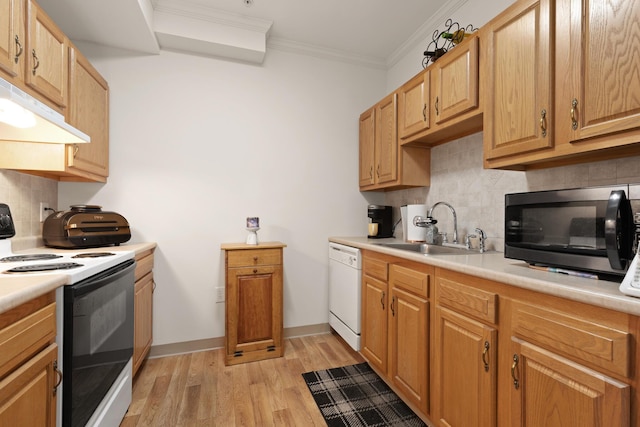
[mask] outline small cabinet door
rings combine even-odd
[[[133,367],[133,374],[135,375],[141,365],[151,346],[152,340],[153,304],[153,273],[149,273],[135,283],[135,295],[134,302],[135,306],[134,321],[134,344]]]
[[[0,426],[43,426],[54,427],[56,423],[56,401],[57,387],[60,373],[55,370],[54,364],[57,357],[57,344],[51,344],[0,382]]]
[[[25,38],[24,6],[25,0],[0,0],[0,70],[5,72],[11,78],[16,77],[22,80],[24,76]]]
[[[575,427],[600,427],[605,426],[628,427],[630,423],[630,386],[625,384],[531,344],[514,338],[512,342],[512,359],[510,383],[512,425],[527,427],[550,426]]]
[[[77,49],[73,47],[70,50],[70,58],[69,111],[67,117],[69,123],[89,135],[92,141],[88,144],[68,145],[67,150],[67,164],[69,168],[87,174],[98,181],[104,181],[109,173],[109,89],[106,81]]]
[[[375,184],[374,174],[375,170],[375,152],[374,148],[375,142],[375,108],[372,108],[361,114],[359,121],[359,185],[361,188],[370,186]]]
[[[239,268],[229,268],[228,272],[227,305],[227,351],[228,355],[245,353],[253,351],[268,350],[281,346],[282,320],[282,267],[273,265]]]
[[[496,426],[496,395],[497,373],[496,357],[497,351],[497,331],[491,327],[443,307],[436,307],[436,324],[434,341],[435,351],[435,360],[433,377],[435,406],[431,412],[441,425],[453,427],[487,427]]]
[[[392,286],[389,310],[390,339],[389,352],[389,375],[394,385],[424,413],[428,413],[429,407],[429,383],[428,379],[429,351],[428,301],[424,298],[409,293]]]
[[[404,139],[424,130],[429,129],[430,123],[430,110],[429,106],[430,90],[430,78],[431,74],[430,69],[426,69],[403,85],[398,92],[398,134],[399,138]]]
[[[518,2],[489,23],[483,43],[487,60],[483,62],[485,83],[484,100],[484,152],[485,160],[511,156],[553,147],[552,108],[553,97],[551,76],[553,62],[551,45],[553,31],[551,11],[551,0],[529,0]]]
[[[478,78],[479,56],[479,46],[478,37],[472,37],[468,42],[457,46],[436,62],[432,67],[433,89],[432,104],[436,124],[441,125],[454,118],[471,110],[479,108],[479,83]]]
[[[366,275],[364,275],[362,285],[362,319],[361,342],[361,351],[368,361],[378,369],[381,373],[386,374],[387,370],[387,357],[388,331],[387,320],[388,300],[387,283]]]
[[[374,148],[376,163],[374,173],[376,184],[384,184],[393,182],[398,180],[398,161],[397,122],[397,94],[395,93],[389,95],[376,105],[375,120],[375,144]]]
[[[638,72],[640,68],[640,28],[637,23],[640,12],[640,0],[605,2],[598,0],[560,0],[556,2],[559,35],[556,39],[556,55],[557,121],[559,141],[571,143],[590,138],[640,127],[640,82]]]
[[[34,1],[30,0],[28,4],[28,43],[27,47],[25,80],[26,84],[47,98],[61,108],[66,107],[66,101],[68,78],[68,42],[65,35],[50,18]]]

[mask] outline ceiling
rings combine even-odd
[[[334,57],[380,67],[387,67],[402,53],[403,47],[416,41],[426,40],[433,28],[443,23],[456,8],[467,0],[403,0],[399,2],[391,0],[112,0],[37,0],[41,6],[73,41],[84,41],[156,55],[160,49],[173,49],[252,62],[262,62],[268,48],[277,48]]]

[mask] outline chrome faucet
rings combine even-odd
[[[427,217],[432,218],[432,213],[435,208],[439,205],[443,205],[448,207],[450,210],[453,216],[454,229],[453,234],[453,243],[456,244],[458,243],[457,230],[457,216],[454,208],[448,203],[441,201],[440,202],[436,202],[429,210],[427,214]]]
[[[479,251],[482,253],[486,252],[485,251],[486,234],[483,230],[479,228],[475,228],[475,232],[476,232],[479,239]]]

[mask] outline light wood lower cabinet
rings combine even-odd
[[[401,259],[364,251],[363,261],[361,353],[373,368],[414,410],[424,416],[428,415],[429,407],[429,286],[433,268],[424,264],[408,262]]]
[[[222,248],[225,252],[226,304],[225,309],[225,364],[232,365],[283,356],[283,248],[287,246],[277,241],[255,245],[239,244],[223,244]]]
[[[56,308],[54,292],[51,292],[25,303],[0,315],[0,426],[56,426],[56,410],[57,388],[62,375],[57,369],[57,346],[54,342],[56,334],[55,312]]]
[[[154,262],[154,249],[142,252],[136,256],[135,283],[134,312],[134,343],[133,366],[133,375],[136,374],[147,356],[150,350],[153,338],[153,295],[155,284],[152,271]]]

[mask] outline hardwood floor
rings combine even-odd
[[[224,363],[224,349],[220,349],[147,360],[134,380],[132,403],[120,427],[159,426],[261,426],[322,426],[326,425],[301,375],[305,372],[348,365],[363,362],[362,357],[351,349],[338,335],[332,333],[285,340],[284,357],[226,367]]]

